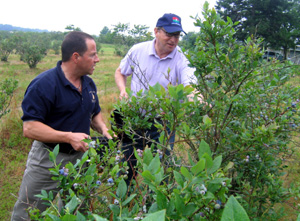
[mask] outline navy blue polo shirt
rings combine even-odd
[[[59,61],[56,67],[46,71],[37,76],[30,84],[27,89],[22,103],[23,115],[21,119],[24,121],[38,121],[47,125],[56,130],[71,132],[80,132],[90,134],[90,127],[92,118],[99,113],[101,109],[99,103],[96,85],[90,77],[86,76],[81,76],[82,84],[82,93],[79,93],[77,89],[66,79],[61,67],[61,61]]]

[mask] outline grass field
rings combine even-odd
[[[22,122],[21,120],[22,112],[20,107],[26,88],[32,79],[40,73],[55,66],[60,57],[49,51],[47,56],[38,64],[36,69],[29,69],[28,65],[20,61],[18,55],[10,55],[8,63],[0,62],[0,70],[1,80],[8,77],[12,77],[19,81],[18,87],[10,107],[12,112],[0,119],[0,142],[1,146],[0,151],[0,194],[1,198],[0,205],[0,220],[10,220],[10,215],[15,202],[18,191],[25,167],[27,156],[31,146],[31,140],[23,137],[22,132]],[[118,97],[118,90],[114,81],[114,73],[122,58],[114,55],[114,47],[111,45],[103,45],[99,54],[100,61],[97,65],[94,73],[92,76],[97,86],[100,103],[107,125],[109,125],[108,118]],[[285,181],[287,184],[293,182],[299,182],[300,179],[298,175],[300,171],[300,166],[299,162],[300,156],[300,152],[297,150],[288,163],[289,167],[286,172]],[[283,220],[296,220],[297,214],[292,204],[300,202],[292,201],[284,205],[278,205],[278,209],[285,207],[288,214]],[[299,84],[300,79],[298,78],[292,83]]]
[[[27,156],[31,146],[31,140],[23,137],[22,132],[22,122],[21,120],[22,112],[20,108],[24,93],[31,80],[40,73],[56,66],[57,61],[60,60],[60,55],[56,55],[50,51],[46,57],[38,64],[36,69],[30,69],[27,64],[19,61],[19,55],[10,55],[8,62],[0,62],[0,72],[1,80],[10,77],[12,77],[18,80],[18,87],[10,107],[11,111],[9,114],[0,119],[0,142],[1,146],[0,151],[0,194],[1,198],[0,205],[0,220],[10,220],[10,215],[15,202],[18,191],[25,167]],[[102,51],[99,55],[100,61],[97,65],[93,75],[92,76],[97,86],[100,103],[107,125],[109,125],[108,117],[109,117],[119,93],[114,80],[114,73],[122,57],[114,56],[114,47],[110,45],[102,45]]]

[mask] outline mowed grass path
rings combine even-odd
[[[23,137],[22,132],[22,122],[20,118],[22,116],[21,103],[26,89],[31,80],[40,73],[56,66],[57,61],[61,59],[60,55],[55,55],[51,50],[44,59],[39,63],[35,69],[30,69],[27,64],[21,61],[18,55],[13,54],[9,56],[8,62],[0,62],[0,72],[1,80],[8,78],[15,78],[18,82],[18,87],[14,96],[10,107],[11,112],[0,119],[0,142],[1,146],[0,151],[0,194],[1,198],[0,203],[0,220],[10,220],[11,212],[13,208],[25,168],[28,153],[30,149],[32,140]],[[99,56],[100,61],[97,65],[93,75],[91,76],[94,80],[97,86],[100,103],[105,120],[109,127],[109,117],[114,105],[118,98],[119,93],[115,83],[114,76],[115,71],[119,64],[122,58],[114,55],[114,47],[111,45],[101,45]]]

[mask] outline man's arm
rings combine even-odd
[[[128,95],[126,91],[126,87],[127,77],[121,74],[121,68],[117,68],[117,70],[115,72],[115,81],[120,91],[120,99],[125,98],[123,97],[128,98]]]
[[[112,136],[108,133],[108,129],[103,119],[103,117],[100,111],[96,116],[93,117],[91,124],[91,128],[99,133],[103,134],[103,135],[109,139],[112,139]]]
[[[47,125],[44,124],[38,121],[26,121],[24,122],[23,123],[23,135],[28,138],[37,140],[41,142],[50,143],[67,143],[71,144],[73,148],[77,151],[85,152],[88,148],[86,143],[81,140],[86,139],[90,136],[84,133],[79,133],[67,132],[55,130]]]

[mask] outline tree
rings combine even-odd
[[[181,41],[179,42],[179,46],[185,49],[185,50],[192,49],[195,45],[197,37],[198,36],[197,33],[193,32],[188,32],[187,34],[183,36]]]
[[[110,29],[106,26],[100,31],[100,35],[105,35],[109,33],[110,33]]]
[[[23,53],[22,55],[23,61],[27,63],[30,68],[36,68],[36,66],[45,56],[44,50],[37,45],[29,43],[24,43],[22,47],[23,47]]]
[[[15,48],[15,45],[12,39],[11,38],[7,38],[0,41],[0,55],[1,61],[6,61],[4,62],[8,61],[8,58],[11,53],[12,53]]]
[[[115,54],[119,55],[120,56],[125,56],[130,47],[137,43],[144,41],[153,39],[153,38],[148,30],[149,27],[142,25],[134,25],[134,29],[130,29],[130,24],[125,24],[119,23],[116,25],[114,25],[113,33],[114,37],[114,42],[116,45],[115,50]]]
[[[78,27],[76,27],[72,24],[65,27],[65,29],[69,31],[80,31],[82,30]]]
[[[233,23],[238,22],[240,23],[235,28],[237,32],[236,35],[239,40],[244,41],[247,37],[252,35],[256,37],[260,37],[264,38],[265,47],[271,47],[275,49],[279,49],[283,48],[284,53],[284,57],[286,60],[288,49],[294,48],[298,41],[299,43],[300,31],[299,1],[295,0],[222,0],[218,0],[216,7],[217,11],[225,18],[230,17]]]

